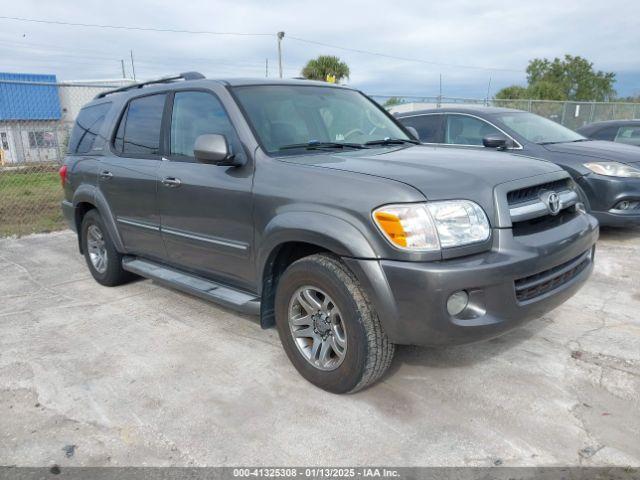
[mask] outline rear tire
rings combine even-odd
[[[82,221],[80,233],[83,253],[90,272],[95,280],[102,285],[107,286],[115,286],[120,285],[129,281],[133,278],[133,274],[122,269],[122,255],[117,251],[100,215],[98,211],[94,209],[86,213]]]
[[[388,338],[373,307],[353,274],[337,257],[326,254],[316,254],[296,261],[284,272],[277,286],[275,308],[277,329],[286,354],[301,375],[316,386],[333,393],[351,393],[363,389],[379,380],[392,362],[395,346]]]

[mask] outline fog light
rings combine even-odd
[[[450,315],[455,316],[459,314],[464,311],[468,304],[468,295],[466,291],[459,291],[454,293],[448,298],[447,303],[447,310]]]

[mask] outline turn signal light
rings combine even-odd
[[[383,231],[393,243],[399,246],[405,247],[407,246],[406,233],[398,216],[394,214],[382,211],[378,211],[374,213],[377,223]]]

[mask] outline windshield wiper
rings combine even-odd
[[[368,148],[363,145],[356,143],[328,142],[309,141],[311,142],[305,143],[293,144],[281,146],[279,150],[301,149],[312,150],[314,149],[349,148],[361,149]]]
[[[582,142],[589,141],[591,140],[586,138],[584,139],[579,139],[568,141],[553,141],[539,142],[536,144],[541,145],[546,145],[564,143],[569,143]]]
[[[421,144],[418,140],[407,139],[393,138],[383,138],[385,139],[374,140],[368,141],[363,144],[366,145],[392,145],[409,143],[414,144]]]

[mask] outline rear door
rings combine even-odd
[[[129,252],[154,259],[164,259],[166,255],[160,232],[160,217],[157,205],[157,176],[161,161],[160,150],[163,119],[167,94],[162,93],[136,97],[130,100],[121,116],[110,150],[103,159],[98,171],[98,184],[109,205],[114,216],[124,244]]]
[[[251,288],[254,272],[251,261],[253,243],[252,162],[248,161],[241,167],[220,166],[200,163],[193,157],[193,149],[196,138],[201,134],[213,133],[225,135],[233,153],[241,158],[246,156],[236,132],[221,102],[213,92],[206,90],[181,90],[171,94],[168,112],[165,161],[161,163],[159,173],[158,194],[163,238],[166,246],[169,262],[175,266],[211,277],[242,288]]]

